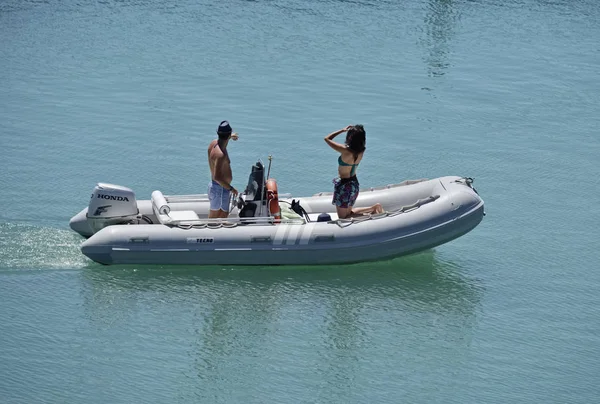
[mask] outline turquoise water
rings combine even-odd
[[[598,400],[600,366],[599,263],[600,156],[600,3],[592,0],[453,1],[449,0],[365,1],[40,1],[0,1],[0,388],[0,400],[8,403],[257,402],[363,403],[367,402],[456,403],[506,402],[589,403]],[[336,171],[336,155],[321,140],[329,132],[355,122],[365,124],[369,147],[358,174],[365,187],[394,183],[407,179],[448,175],[472,176],[486,204],[487,217],[473,232],[432,251],[392,261],[344,267],[279,268],[101,267],[83,257],[78,248],[81,238],[68,229],[68,219],[85,206],[96,181],[129,185],[144,200],[157,188],[168,194],[205,192],[208,174],[204,150],[222,119],[228,119],[241,138],[230,147],[236,188],[243,188],[252,163],[273,154],[273,169],[281,191],[301,195],[330,190]]]

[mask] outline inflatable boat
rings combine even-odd
[[[99,182],[95,187],[88,206],[70,220],[70,228],[87,238],[80,247],[84,255],[101,264],[175,264],[198,265],[301,265],[350,263],[388,259],[432,248],[452,240],[474,229],[484,217],[484,203],[473,186],[473,180],[467,177],[449,176],[427,180],[418,180],[372,188],[362,186],[355,207],[365,207],[380,203],[385,212],[341,219],[337,217],[330,192],[321,192],[309,197],[294,198],[290,195],[278,194],[276,181],[265,174],[264,165],[260,161],[252,166],[247,187],[232,204],[232,209],[227,219],[209,219],[209,201],[207,195],[165,195],[159,190],[154,191],[149,200],[137,200],[131,188]]]

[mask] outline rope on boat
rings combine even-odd
[[[370,214],[357,217],[353,217],[346,219],[338,219],[327,223],[337,224],[339,227],[343,228],[355,223],[364,222],[370,220],[375,220],[387,217],[391,217],[410,212],[415,210],[424,205],[432,202],[440,198],[440,195],[435,195],[420,199],[411,205],[405,206],[399,209],[376,214]],[[233,228],[238,226],[239,222],[215,222],[211,223],[178,224],[174,227],[177,227],[185,230],[194,229],[202,229],[207,228],[211,229],[226,228]]]
[[[211,229],[224,228],[233,228],[238,226],[238,223],[230,222],[224,222],[222,223],[207,223],[185,224],[177,224],[176,227],[186,230],[195,229],[202,229],[207,228]]]
[[[475,189],[473,185],[474,179],[471,177],[463,177],[459,179],[454,181],[454,182],[458,183],[462,183],[466,185],[472,189],[477,195],[478,193],[476,189]]]
[[[387,217],[391,217],[396,216],[403,213],[407,213],[417,209],[421,206],[437,200],[441,195],[435,195],[422,199],[420,199],[411,205],[405,206],[399,209],[392,211],[387,211],[382,213],[376,214],[370,214],[358,217],[353,217],[346,219],[338,219],[329,223],[336,223],[339,227],[343,228],[355,223],[363,222],[369,220],[375,220]]]

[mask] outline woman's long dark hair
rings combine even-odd
[[[347,131],[346,140],[345,142],[349,150],[353,153],[355,162],[358,157],[358,155],[366,150],[366,134],[363,125],[355,125]]]

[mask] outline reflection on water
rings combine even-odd
[[[185,342],[192,364],[190,374],[221,392],[225,383],[239,377],[252,385],[257,361],[266,367],[263,372],[278,374],[282,369],[300,365],[294,373],[301,374],[308,368],[325,386],[335,389],[351,388],[352,380],[361,375],[364,358],[375,356],[382,347],[400,344],[413,352],[441,348],[422,340],[423,332],[433,340],[446,341],[460,351],[452,358],[464,358],[468,349],[482,291],[477,282],[460,275],[460,266],[437,259],[434,251],[424,253],[387,262],[328,267],[208,268],[155,267],[143,268],[94,266],[81,272],[83,288],[82,295],[87,318],[101,330],[129,328],[146,327],[153,322],[147,319],[160,316],[163,328],[166,320],[168,329],[159,332],[174,332]],[[411,354],[405,361],[417,360],[419,356]]]
[[[456,9],[456,5],[454,0],[430,0],[427,5],[427,9],[424,21],[424,35],[421,39],[421,43],[428,53],[424,58],[427,66],[428,75],[433,77],[445,75],[445,70],[449,67],[448,57],[450,53],[450,43],[454,35],[455,27],[460,17],[459,13]]]
[[[464,311],[462,304],[475,303],[479,295],[477,286],[459,275],[459,267],[454,263],[437,259],[435,250],[389,261],[347,265],[319,266],[243,267],[210,267],[150,266],[146,267],[89,265],[82,273],[91,295],[87,296],[100,305],[105,298],[113,298],[112,294],[144,297],[146,293],[179,300],[183,303],[201,301],[211,297],[218,299],[225,292],[229,301],[239,299],[250,299],[257,293],[262,297],[255,304],[264,304],[272,300],[294,297],[301,300],[307,297],[333,299],[349,298],[356,299],[350,306],[354,307],[372,298],[397,300],[410,307],[436,311]]]

